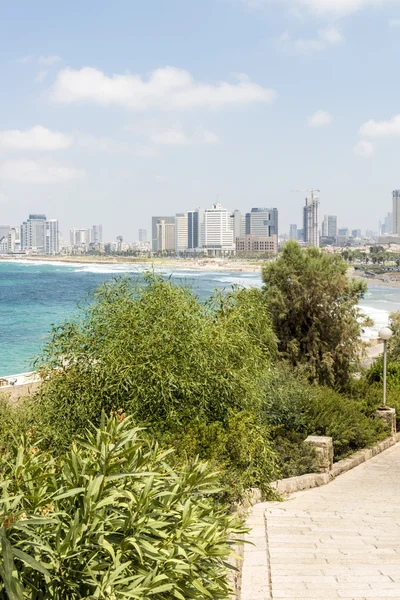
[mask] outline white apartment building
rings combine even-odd
[[[88,229],[77,229],[75,228],[70,230],[70,245],[73,247],[81,247],[88,246],[91,241],[92,236],[92,232]]]
[[[175,215],[175,252],[178,253],[185,252],[188,247],[188,218],[187,214],[180,213]]]
[[[204,211],[203,234],[203,246],[209,253],[222,254],[228,252],[235,252],[234,232],[231,227],[231,222],[230,215],[227,210],[220,203],[216,203],[211,208]]]
[[[59,222],[55,219],[51,219],[46,222],[46,254],[51,255],[55,255],[59,253]]]

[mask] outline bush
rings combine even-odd
[[[284,366],[276,371],[267,390],[264,407],[266,421],[274,438],[287,437],[293,432],[301,435],[304,440],[309,435],[323,435],[332,436],[335,450],[335,460],[339,460],[354,451],[372,445],[378,440],[387,437],[387,433],[381,421],[375,418],[375,408],[365,401],[344,396],[329,388],[309,384],[301,375]]]
[[[44,352],[37,364],[46,380],[36,399],[38,421],[47,440],[55,448],[65,448],[76,434],[83,432],[88,419],[98,424],[102,408],[107,412],[121,408],[140,422],[148,423],[160,432],[174,430],[177,425],[185,426],[195,418],[208,423],[216,421],[226,424],[230,413],[244,411],[257,412],[262,402],[263,391],[270,371],[270,362],[276,351],[276,344],[266,313],[259,308],[263,300],[261,294],[246,290],[232,293],[225,298],[218,295],[207,304],[200,303],[190,290],[150,274],[136,281],[125,279],[101,286],[95,293],[92,302],[84,306],[76,319],[54,329]]]
[[[183,429],[176,429],[165,433],[161,439],[162,445],[171,446],[175,449],[175,457],[177,465],[198,456],[203,460],[207,460],[219,473],[222,492],[220,499],[231,502],[242,500],[250,488],[256,487],[261,489],[264,498],[271,499],[276,497],[269,484],[281,476],[278,465],[279,459],[270,438],[269,430],[265,425],[261,425],[253,414],[244,412],[230,415],[227,426],[219,422],[205,423],[195,419]]]
[[[227,566],[235,536],[242,531],[240,522],[226,515],[226,508],[217,508],[211,497],[217,492],[215,475],[210,472],[205,464],[195,460],[179,473],[173,471],[166,463],[167,453],[146,442],[137,428],[132,428],[131,419],[118,418],[102,419],[100,428],[74,444],[65,457],[57,461],[44,453],[27,437],[11,446],[3,457],[0,483],[3,493],[0,509],[1,530],[0,597],[16,600],[38,599],[72,600],[84,598],[113,599],[150,597],[159,600],[212,598],[225,600],[228,596]]]

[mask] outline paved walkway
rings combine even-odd
[[[253,528],[249,538],[256,545],[245,548],[241,600],[267,600],[285,598],[326,600],[331,598],[362,599],[400,599],[400,443],[373,459],[342,475],[326,486],[297,493],[283,503],[266,503],[255,506],[248,522]]]

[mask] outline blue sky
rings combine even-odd
[[[32,2],[3,0],[0,30],[0,223],[18,224],[31,212],[45,212],[50,218],[58,218],[65,237],[70,227],[85,227],[101,221],[110,240],[121,233],[128,242],[137,238],[138,227],[148,228],[152,214],[172,214],[197,206],[208,206],[218,198],[229,209],[247,210],[254,206],[276,206],[280,212],[281,231],[287,230],[291,222],[300,224],[304,194],[290,191],[319,187],[322,213],[338,214],[340,226],[377,229],[377,223],[391,208],[391,191],[400,186],[400,85],[397,78],[400,53],[400,0],[128,0],[56,3],[42,0]]]

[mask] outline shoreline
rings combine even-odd
[[[368,286],[387,287],[396,289],[400,289],[400,279],[393,280],[391,279],[381,279],[386,275],[375,277],[368,277],[364,275],[359,275],[354,268],[350,267],[347,272],[349,278],[351,279],[365,282]]]
[[[174,270],[189,270],[197,271],[201,270],[210,271],[255,273],[260,272],[263,262],[255,262],[243,261],[235,259],[206,258],[188,259],[168,259],[162,258],[148,259],[129,257],[90,257],[84,256],[68,257],[53,256],[55,257],[31,256],[20,258],[0,257],[0,262],[19,263],[40,262],[46,264],[54,265],[55,263],[62,266],[79,265],[83,266],[100,265],[108,265],[112,266],[121,265],[139,267],[144,269],[161,268],[166,268]]]

